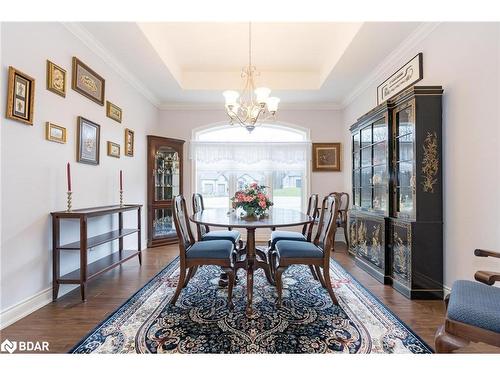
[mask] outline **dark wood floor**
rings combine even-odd
[[[88,301],[82,304],[78,290],[72,291],[55,302],[51,303],[13,324],[0,332],[0,342],[5,339],[33,341],[37,340],[49,342],[51,352],[66,352],[91,330],[129,298],[132,294],[138,290],[178,254],[178,247],[174,245],[145,250],[143,257],[143,264],[140,268],[136,259],[130,261],[114,269],[91,281],[88,285]],[[419,335],[423,339],[432,346],[435,330],[442,322],[444,314],[444,303],[440,301],[412,301],[405,298],[389,286],[382,285],[362,270],[355,266],[353,259],[346,254],[344,245],[339,242],[334,258]],[[468,352],[488,352],[500,353],[500,349],[481,344],[474,344],[461,351]]]

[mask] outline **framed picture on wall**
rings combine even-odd
[[[313,172],[330,171],[341,171],[341,143],[313,143],[312,146],[313,150],[312,154],[313,168],[312,167]]]
[[[419,53],[393,74],[380,85],[377,88],[377,104],[381,104],[410,86],[421,80],[423,77],[423,54]]]
[[[66,143],[66,128],[57,125],[49,122],[46,122],[46,140],[59,143]]]
[[[122,109],[119,107],[108,101],[106,101],[106,116],[120,123],[122,122]]]
[[[120,158],[120,145],[116,143],[108,141],[107,144],[107,155],[112,157],[119,158]]]
[[[8,73],[7,109],[6,113],[6,117],[10,119],[22,122],[29,125],[33,125],[34,103],[35,79],[10,66]]]
[[[104,107],[105,87],[105,81],[102,77],[76,57],[73,57],[72,66],[72,89],[91,100]]]
[[[97,124],[80,116],[77,118],[77,162],[94,165],[99,165],[100,141],[100,125]]]
[[[124,154],[127,156],[133,157],[134,155],[134,131],[130,130],[129,128],[125,129],[125,150]]]
[[[52,92],[61,96],[64,97],[66,96],[66,70],[60,67],[47,59],[47,89]]]

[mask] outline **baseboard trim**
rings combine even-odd
[[[0,330],[1,330],[52,302],[52,287],[49,287],[11,306],[0,312]],[[61,289],[59,298],[80,286],[74,285],[63,292]],[[142,251],[148,250],[146,246],[143,246]]]
[[[52,287],[50,287],[37,293],[34,295],[8,308],[1,312],[0,325],[0,329],[3,329],[28,315],[46,305],[52,301]]]

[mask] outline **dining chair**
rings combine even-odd
[[[276,230],[271,232],[271,238],[268,243],[270,251],[273,251],[277,242],[282,240],[303,241],[311,241],[313,226],[314,228],[314,221],[304,225],[301,232],[291,231],[286,231]],[[318,213],[318,194],[313,194],[309,197],[307,211],[307,215],[311,216],[316,220]]]
[[[271,263],[278,294],[277,304],[279,308],[282,303],[282,288],[283,290],[282,276],[283,272],[290,266],[295,265],[309,265],[314,278],[317,278],[323,287],[326,288],[334,304],[338,306],[338,301],[333,290],[330,277],[330,255],[334,245],[333,239],[335,235],[336,228],[335,224],[339,213],[339,201],[337,195],[331,194],[324,198],[321,207],[321,212],[316,235],[313,242],[286,240],[281,240],[276,243],[275,250],[271,255]]]
[[[228,274],[228,307],[233,309],[232,296],[232,292],[235,281],[235,268],[236,254],[234,245],[230,240],[222,239],[195,242],[188,217],[185,199],[181,194],[174,198],[174,223],[179,241],[180,255],[180,274],[177,287],[173,297],[170,301],[170,304],[175,304],[182,290],[196,273],[198,267],[205,265],[214,265],[219,266]]]
[[[435,337],[435,347],[437,353],[449,353],[466,346],[471,342],[481,342],[495,346],[500,347],[500,288],[493,286],[495,282],[500,281],[500,273],[488,271],[477,271],[473,277],[479,282],[464,280],[458,280],[453,283],[451,292],[445,299],[447,312],[444,324],[438,328]],[[479,257],[491,257],[500,258],[500,253],[488,250],[476,249],[473,254]]]
[[[334,192],[333,194],[337,194],[339,201],[339,214],[336,223],[337,228],[343,227],[343,230],[347,249],[349,249],[348,226],[348,214],[350,198],[349,194],[345,192]]]
[[[239,231],[233,230],[229,227],[228,230],[223,230],[211,231],[208,225],[197,224],[197,229],[198,241],[203,241],[220,240],[222,239],[231,241],[238,249],[243,249],[243,241],[240,239],[241,235]],[[193,210],[195,214],[204,210],[204,205],[203,196],[197,192],[192,195],[192,200]]]

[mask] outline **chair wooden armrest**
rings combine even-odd
[[[492,256],[490,257],[500,258],[500,253],[498,252],[491,251],[489,250],[477,249],[474,251],[474,255],[480,257],[487,257]]]
[[[500,281],[500,273],[495,272],[483,271],[477,271],[474,276],[475,280],[491,286],[492,285],[497,281]]]

